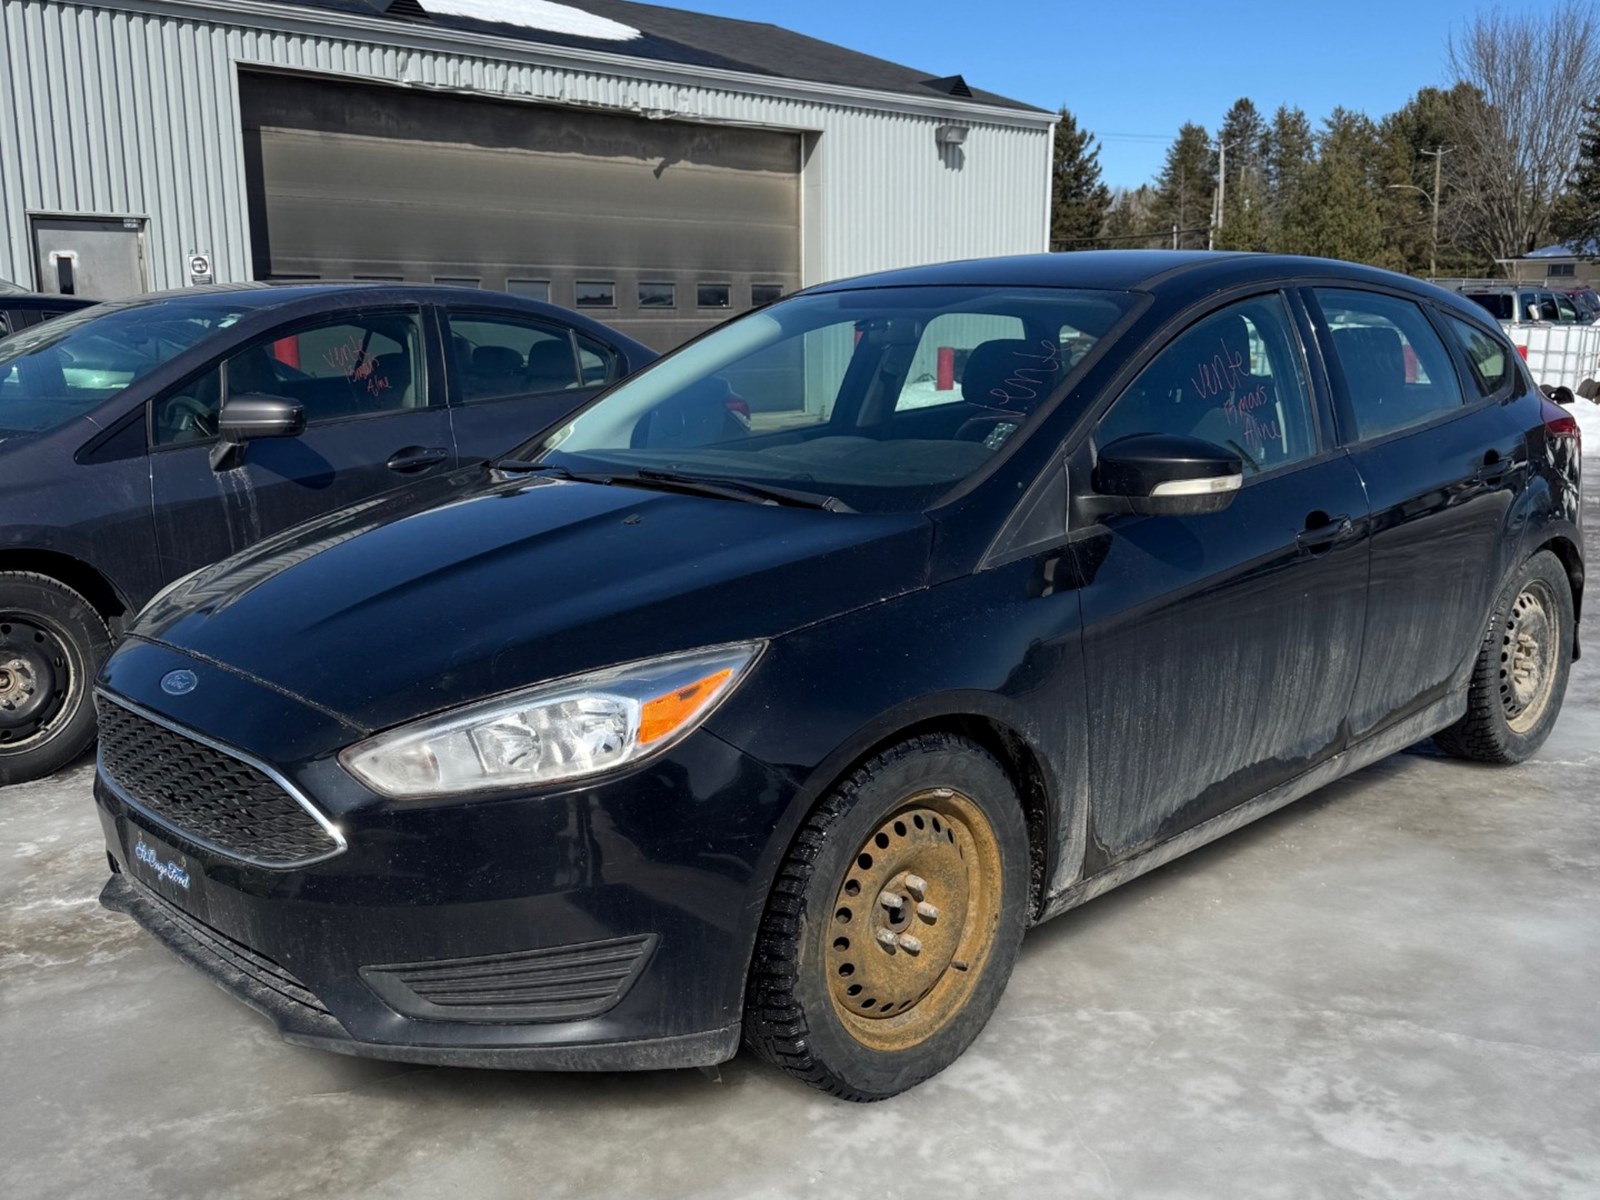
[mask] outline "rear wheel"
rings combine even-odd
[[[1535,752],[1546,740],[1560,712],[1570,669],[1575,621],[1570,583],[1561,562],[1550,552],[1538,552],[1526,562],[1504,593],[1488,627],[1470,682],[1468,714],[1434,739],[1441,749],[1459,757],[1502,764],[1521,762]]]
[[[55,580],[31,573],[0,571],[0,786],[43,777],[75,760],[93,741],[96,720],[89,696],[93,678],[109,652],[111,640],[105,621],[81,595]]]
[[[930,1077],[954,1061],[981,1031],[1009,979],[1026,920],[1029,876],[1027,836],[1017,795],[1001,765],[978,745],[950,735],[929,734],[891,748],[857,769],[809,818],[779,872],[758,939],[746,1007],[745,1039],[759,1054],[814,1087],[849,1100],[866,1101],[890,1097]]]

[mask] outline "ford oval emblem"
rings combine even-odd
[[[186,669],[178,669],[168,673],[161,679],[160,684],[162,690],[171,695],[178,696],[188,694],[196,688],[198,680],[194,672]]]

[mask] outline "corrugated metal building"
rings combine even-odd
[[[0,0],[0,276],[42,288],[106,296],[205,281],[316,277],[462,281],[580,306],[659,346],[669,346],[724,316],[804,284],[905,264],[1046,249],[1053,114],[773,27],[613,0],[302,0],[298,3],[168,0]]]

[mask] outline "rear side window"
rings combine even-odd
[[[512,316],[452,312],[449,318],[449,343],[460,397],[466,404],[511,396],[564,390],[579,387],[571,342],[565,330]]]
[[[1248,476],[1308,458],[1316,452],[1317,438],[1302,363],[1291,320],[1280,295],[1251,298],[1218,311],[1180,334],[1149,363],[1101,421],[1095,440],[1103,447],[1122,437],[1152,433],[1190,436],[1231,449],[1241,457]]]
[[[1512,370],[1507,349],[1503,343],[1475,325],[1452,317],[1448,319],[1449,328],[1459,344],[1469,364],[1472,381],[1481,397],[1488,397],[1498,395],[1512,380]]]
[[[622,373],[620,357],[613,349],[582,334],[576,334],[579,361],[581,366],[582,387],[593,387],[612,382],[620,377]]]
[[[1356,436],[1364,441],[1424,423],[1461,408],[1464,399],[1448,352],[1420,307],[1409,301],[1380,294],[1341,289],[1316,289],[1315,294],[1331,332],[1334,354],[1344,379]]]

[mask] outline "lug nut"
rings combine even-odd
[[[922,948],[922,944],[918,938],[913,935],[907,934],[901,934],[898,938],[899,946],[907,952],[914,955],[920,953]]]
[[[919,916],[928,921],[933,922],[937,920],[940,914],[940,910],[932,904],[927,902],[922,902],[917,905],[916,910]]]
[[[897,912],[904,906],[905,898],[896,893],[886,891],[880,895],[880,903],[887,909]]]
[[[914,898],[920,901],[924,898],[927,886],[926,881],[920,876],[908,874],[904,880],[904,885]]]
[[[898,937],[893,931],[886,929],[879,929],[876,935],[877,940],[888,949],[894,949],[899,941]]]

